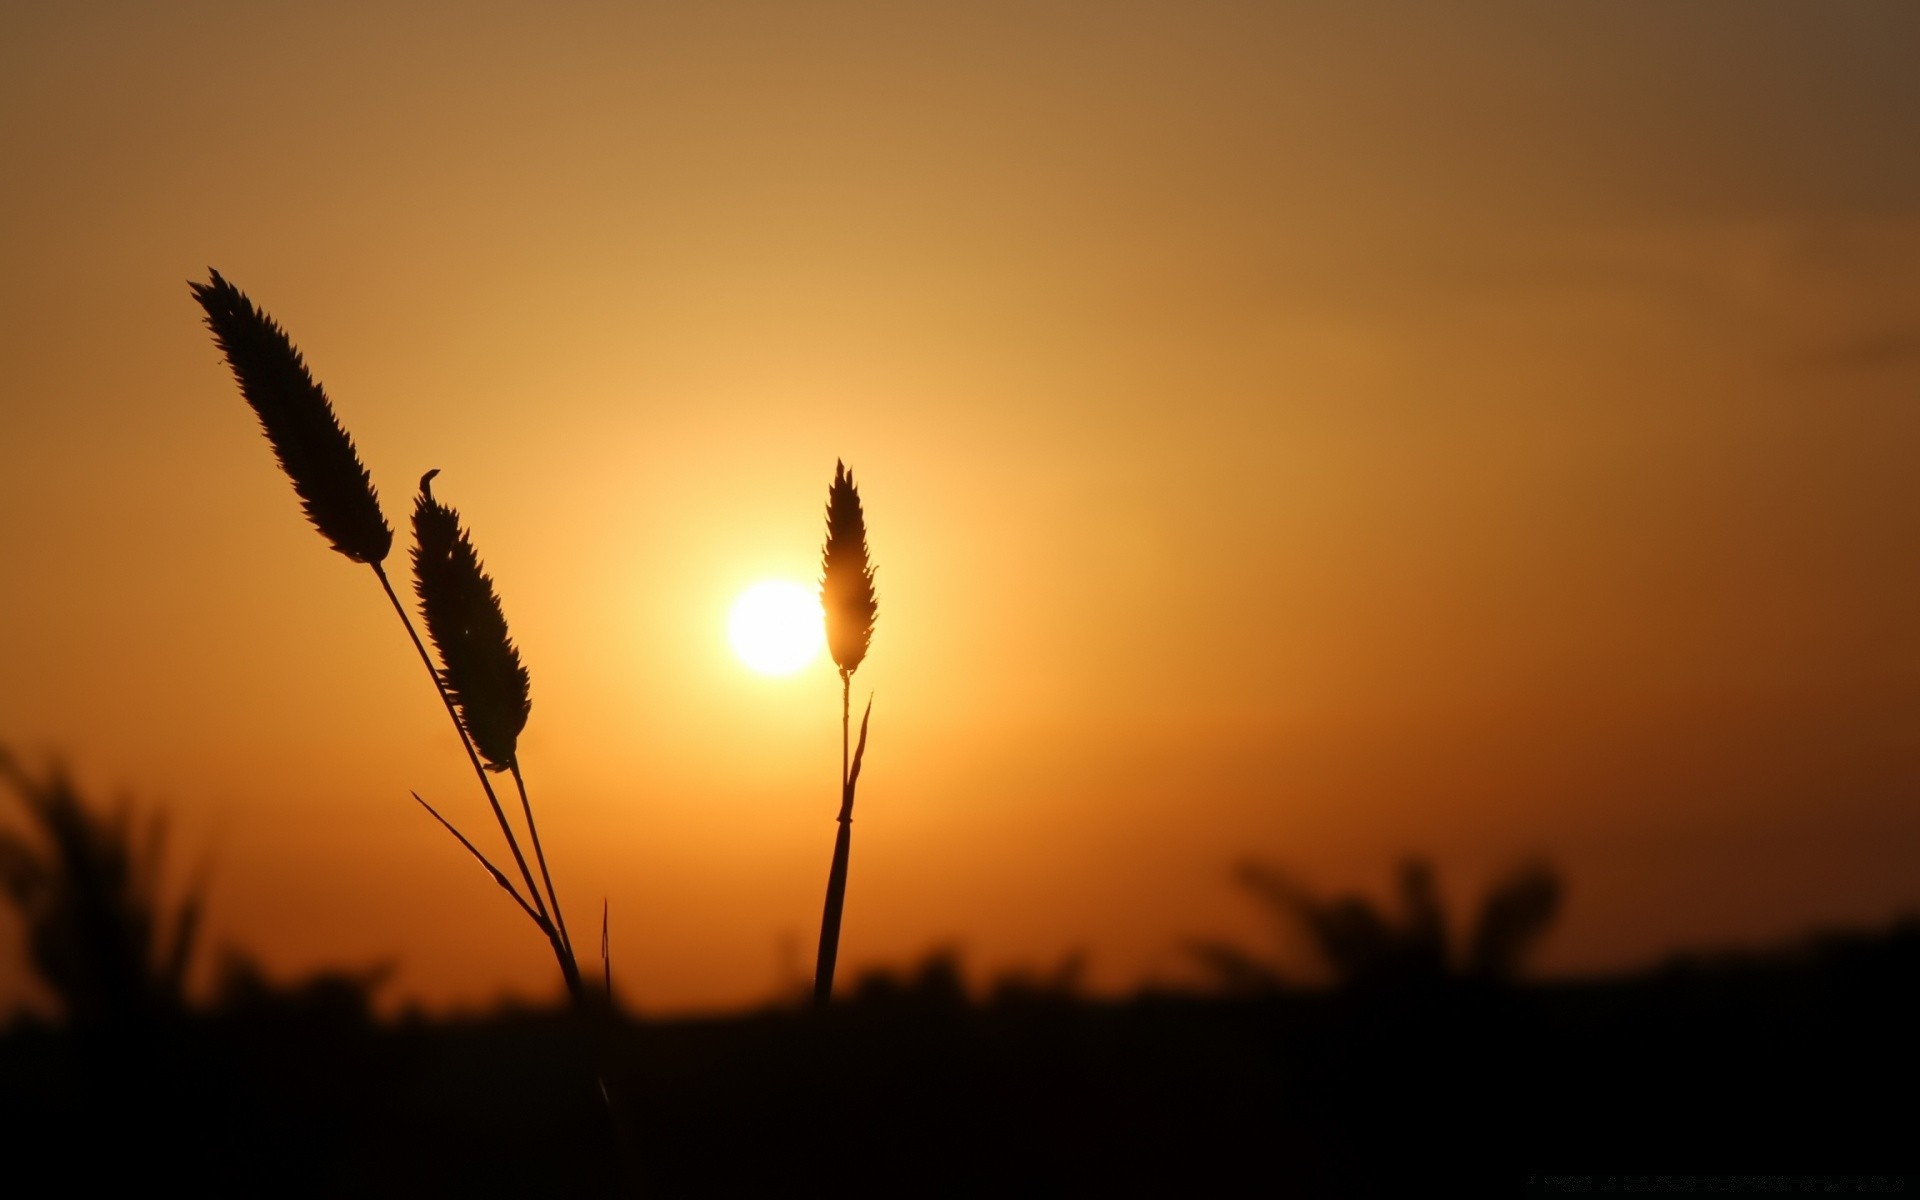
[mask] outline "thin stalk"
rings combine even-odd
[[[581,1013],[591,1012],[592,1003],[587,993],[575,959],[571,950],[562,939],[556,928],[549,924],[545,930],[563,976],[563,980],[573,1003]]]
[[[371,563],[372,567],[396,613],[400,618],[449,715],[522,876],[545,931],[552,925],[539,890],[508,820],[451,699],[422,642],[380,563]],[[563,963],[563,974],[568,974]]]
[[[851,819],[842,815],[839,823],[826,898],[817,963],[814,1001],[817,1006],[826,1006],[831,999],[849,862]]]
[[[573,957],[573,950],[556,891],[553,886],[519,763],[516,757],[509,767],[518,791],[536,859],[560,939],[569,957]]]
[[[842,670],[843,692],[843,748],[842,791],[836,839],[824,909],[817,960],[814,1000],[817,1007],[830,1003],[842,920],[850,854],[851,824],[855,785],[858,775],[857,757],[849,766],[850,692],[851,672]],[[861,746],[864,751],[866,720],[863,716]]]
[[[546,923],[527,903],[503,873],[449,821],[420,796],[418,792],[411,792],[412,797],[449,832],[483,867],[499,886],[503,888],[528,917],[545,931]]]

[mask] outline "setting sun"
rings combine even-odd
[[[728,621],[728,639],[738,659],[755,672],[772,676],[789,675],[816,659],[824,640],[822,609],[814,590],[798,582],[783,579],[763,581],[745,590],[734,603]]]

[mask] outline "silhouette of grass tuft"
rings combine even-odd
[[[1475,922],[1466,947],[1465,969],[1475,977],[1491,979],[1516,979],[1530,954],[1558,916],[1564,891],[1560,877],[1547,863],[1532,862],[1517,869],[1487,894]]]
[[[324,390],[308,370],[301,355],[281,326],[214,270],[209,283],[189,286],[246,400],[256,414],[281,467],[291,481],[308,519],[338,552],[355,561],[377,565],[388,555],[393,536],[380,508],[377,493],[351,439],[337,419]]]
[[[1306,934],[1308,946],[1339,988],[1382,989],[1465,980],[1509,986],[1520,977],[1523,967],[1558,915],[1564,888],[1557,873],[1544,862],[1527,863],[1493,886],[1457,948],[1453,946],[1430,864],[1414,858],[1400,864],[1400,913],[1396,915],[1359,896],[1321,898],[1272,867],[1249,861],[1236,867],[1235,879],[1280,918],[1284,927]],[[1288,983],[1282,971],[1236,947],[1215,941],[1192,941],[1186,948],[1231,993],[1281,990]]]
[[[168,825],[157,811],[139,822],[128,805],[104,813],[85,802],[64,773],[56,768],[35,779],[0,749],[0,777],[16,795],[34,836],[0,828],[0,894],[18,911],[24,926],[32,965],[71,1021],[81,1024],[131,1025],[182,1010],[187,976],[198,943],[205,889],[204,867],[172,906],[165,901],[161,880]]]

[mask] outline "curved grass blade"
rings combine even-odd
[[[416,792],[411,792],[412,797],[435,818],[483,867],[498,885],[510,895],[523,912],[545,932],[549,927],[545,918],[535,912],[502,872],[493,865],[480,850],[454,826]]]

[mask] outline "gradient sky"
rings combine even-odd
[[[287,325],[357,441],[397,527],[421,472],[469,519],[534,679],[522,754],[563,898],[576,915],[610,899],[619,986],[642,1009],[747,1003],[810,971],[836,806],[838,683],[826,663],[784,682],[748,674],[725,647],[727,604],[761,577],[813,578],[835,458],[861,479],[882,611],[859,691],[877,694],[852,861],[842,973],[954,943],[981,974],[1085,951],[1101,988],[1186,974],[1181,938],[1267,935],[1227,869],[1255,855],[1320,886],[1383,891],[1398,856],[1430,854],[1459,904],[1524,855],[1545,855],[1566,872],[1570,902],[1541,967],[1614,970],[1686,945],[1773,940],[1821,923],[1877,921],[1920,904],[1920,217],[1920,9],[1906,3],[1192,4],[65,4],[13,0],[0,27],[0,741],[174,812],[182,858],[214,856],[211,932],[283,972],[394,959],[396,995],[444,1005],[558,990],[542,940],[406,796],[416,788],[480,834],[485,808],[377,584],[308,529],[186,292],[214,265]],[[17,931],[0,925],[0,998],[18,994]]]

